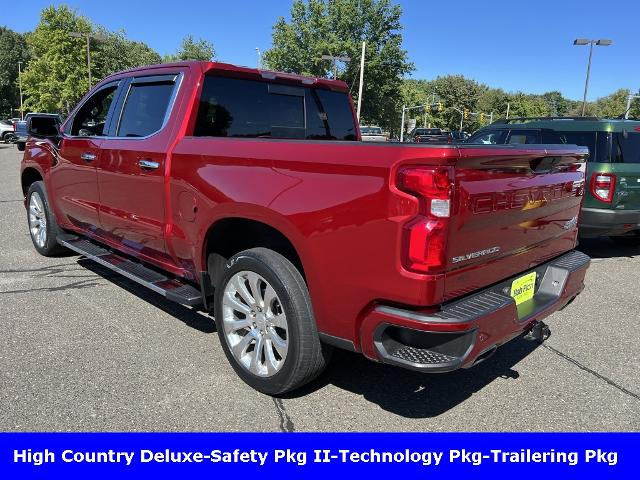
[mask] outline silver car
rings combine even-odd
[[[13,122],[10,120],[0,120],[0,141],[7,143],[12,143],[15,141],[16,137],[14,130]]]
[[[384,134],[382,128],[378,126],[361,126],[360,129],[361,133],[362,141],[371,142],[388,142],[388,136]]]

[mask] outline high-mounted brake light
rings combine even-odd
[[[606,203],[612,203],[615,188],[616,176],[612,173],[598,173],[596,172],[592,174],[591,181],[591,192],[594,197],[599,200]]]
[[[398,175],[398,188],[419,198],[421,205],[420,214],[407,223],[404,228],[403,248],[404,246],[403,261],[406,269],[422,273],[432,273],[444,267],[446,263],[445,247],[448,222],[451,213],[452,177],[452,170],[448,167],[412,167],[401,170]]]

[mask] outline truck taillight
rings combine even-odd
[[[422,273],[432,273],[444,267],[446,263],[445,247],[446,243],[446,237],[451,209],[452,180],[453,174],[452,169],[448,167],[412,167],[401,170],[398,175],[398,188],[418,197],[421,205],[419,215],[411,220],[404,226],[403,239],[403,262],[406,269]]]
[[[611,203],[613,198],[615,187],[616,176],[611,173],[598,173],[596,172],[592,174],[591,181],[591,192],[594,197],[602,202]]]

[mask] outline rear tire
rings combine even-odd
[[[25,143],[23,142],[17,142],[16,144],[18,151],[24,151],[25,149]]]
[[[325,368],[330,358],[331,348],[320,341],[306,284],[300,273],[288,259],[276,252],[265,248],[255,248],[235,254],[224,266],[224,270],[215,289],[215,320],[220,341],[227,358],[240,378],[252,388],[269,395],[279,395],[300,387],[316,378]]]
[[[634,235],[624,236],[613,236],[609,237],[611,241],[615,244],[619,246],[636,246],[640,245],[640,233],[635,233]]]
[[[57,236],[61,231],[50,208],[43,181],[35,181],[29,188],[27,195],[27,220],[31,239],[35,249],[42,255],[48,257],[57,256],[65,252],[65,249],[57,243]]]

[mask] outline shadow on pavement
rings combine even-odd
[[[614,242],[607,237],[601,237],[597,238],[580,239],[578,249],[579,250],[593,258],[613,258],[617,257],[632,258],[640,255],[640,243],[636,245],[619,244]]]
[[[205,312],[204,312],[169,301],[162,296],[92,261],[85,258],[79,258],[78,264],[100,276],[112,283],[135,295],[142,300],[160,309],[166,313],[175,317],[181,321],[186,325],[203,333],[215,333],[216,329],[214,319]]]
[[[284,397],[293,398],[303,396],[330,384],[359,395],[389,412],[408,418],[419,418],[436,417],[455,407],[498,378],[516,381],[520,375],[513,367],[538,347],[538,343],[518,338],[498,349],[495,355],[471,369],[442,374],[425,374],[373,362],[358,354],[336,350],[329,369],[313,383]]]

